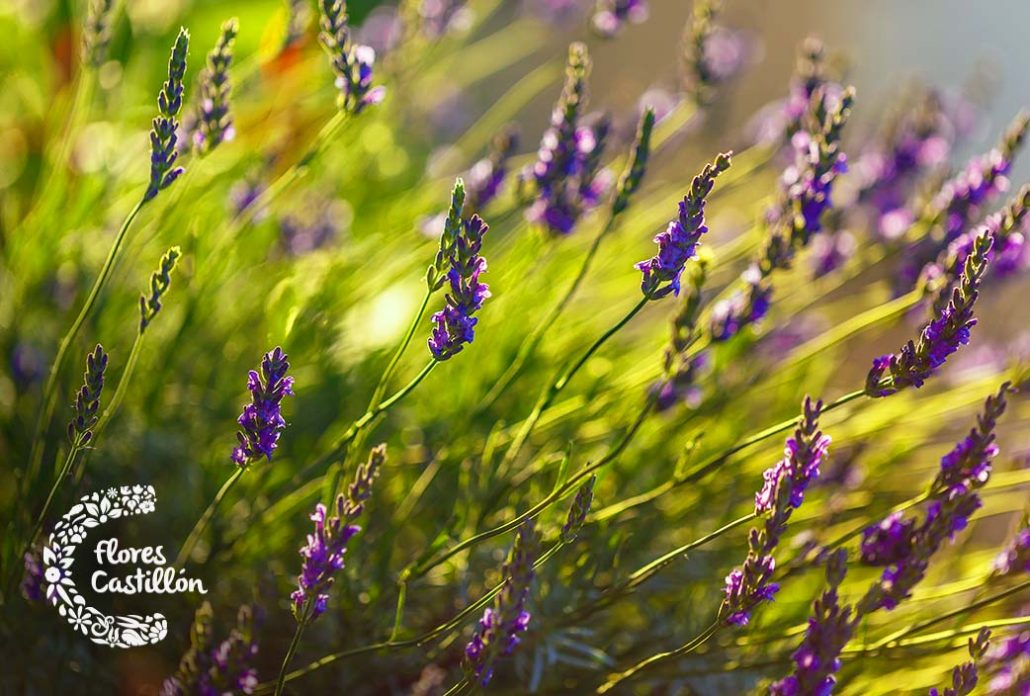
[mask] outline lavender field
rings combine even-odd
[[[1030,695],[1030,192],[1026,82],[1016,48],[1030,11],[1007,1],[968,7],[842,3],[638,0],[209,0],[2,0],[0,17],[0,487],[0,694],[766,694],[773,696],[848,694]]]

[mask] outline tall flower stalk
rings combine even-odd
[[[233,50],[239,27],[237,18],[232,18],[223,23],[217,43],[207,56],[207,63],[198,78],[198,94],[190,122],[186,128],[191,140],[186,146],[193,147],[201,157],[209,154],[223,142],[234,140],[235,129],[230,108],[231,87],[229,69],[233,61]]]
[[[386,445],[379,445],[371,450],[368,461],[357,469],[353,483],[349,486],[347,493],[337,496],[335,504],[335,516],[329,519],[326,507],[321,503],[317,504],[311,519],[315,524],[314,532],[308,535],[307,542],[299,551],[303,559],[302,571],[298,579],[298,589],[291,594],[291,607],[297,622],[297,627],[279,672],[275,694],[280,694],[285,684],[288,668],[305,629],[326,610],[329,597],[328,592],[334,581],[334,577],[344,566],[344,555],[348,541],[361,530],[355,523],[360,518],[371,495],[374,482],[386,460]]]
[[[92,313],[105,287],[118,260],[126,235],[141,209],[163,189],[171,185],[184,170],[176,165],[176,131],[178,127],[178,115],[182,107],[182,95],[190,33],[181,28],[171,51],[168,67],[168,77],[158,96],[159,115],[154,119],[150,134],[151,146],[151,175],[146,191],[126,217],[117,233],[103,265],[85,301],[71,327],[62,340],[43,391],[43,403],[37,423],[25,481],[31,482],[38,473],[45,450],[45,437],[56,403],[55,397],[58,379],[67,354],[82,328]]]
[[[248,604],[239,607],[235,626],[226,639],[216,645],[214,641],[214,613],[210,604],[205,600],[197,610],[190,631],[190,642],[188,650],[183,654],[176,672],[162,683],[161,696],[189,696],[193,694],[253,694],[257,685],[257,673],[254,663],[259,649],[255,635],[255,620],[254,611]]]
[[[221,502],[245,472],[255,463],[263,459],[270,462],[286,423],[281,411],[281,403],[284,397],[293,395],[293,377],[287,375],[290,365],[288,357],[279,346],[264,355],[259,370],[252,370],[248,373],[247,386],[251,399],[237,419],[240,429],[237,433],[237,443],[229,456],[234,465],[234,469],[192,529],[179,551],[175,565],[181,568],[190,556],[197,542],[216,512]]]

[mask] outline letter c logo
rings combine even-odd
[[[167,621],[162,614],[110,616],[86,604],[86,599],[79,594],[71,577],[75,550],[85,539],[89,530],[114,519],[135,515],[149,514],[155,510],[156,492],[152,486],[136,485],[107,489],[104,493],[96,492],[85,496],[59,520],[49,538],[49,543],[43,549],[44,581],[48,600],[58,608],[58,612],[78,631],[96,643],[112,647],[127,648],[157,643],[167,635]]]

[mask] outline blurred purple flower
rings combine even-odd
[[[503,586],[494,601],[493,607],[487,608],[465,650],[462,666],[468,681],[485,687],[492,679],[497,659],[511,654],[520,641],[519,635],[527,630],[530,617],[527,607],[532,584],[535,574],[534,566],[539,553],[539,539],[532,520],[525,520],[516,531],[516,540],[502,570]]]
[[[646,0],[598,0],[592,20],[592,25],[599,35],[605,38],[611,38],[620,32],[627,22],[638,24],[646,21],[650,12]]]

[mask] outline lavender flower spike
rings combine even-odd
[[[966,259],[962,273],[946,307],[927,324],[916,341],[909,341],[898,354],[881,356],[875,360],[866,380],[866,394],[873,397],[887,396],[910,386],[919,388],[948,357],[969,341],[971,328],[977,323],[972,311],[978,295],[978,288],[988,264],[988,255],[993,245],[993,238],[984,231],[976,239],[973,250]]]
[[[971,660],[954,668],[952,672],[952,686],[944,688],[943,692],[934,687],[930,689],[929,696],[966,696],[972,692],[978,682],[977,661],[983,658],[989,647],[990,631],[986,628],[981,630],[975,639],[970,638],[968,644],[968,650]]]
[[[586,102],[586,82],[591,64],[586,45],[574,42],[570,47],[563,90],[552,114],[551,125],[542,138],[536,162],[520,175],[520,186],[532,183],[534,199],[525,214],[528,220],[542,225],[554,235],[568,235],[583,214],[597,206],[609,183],[609,173],[599,167],[610,123],[602,117],[593,127],[580,124]]]
[[[75,415],[67,427],[67,433],[70,442],[77,446],[83,446],[90,442],[93,434],[92,429],[98,422],[99,400],[104,386],[105,374],[107,368],[109,357],[101,345],[97,344],[94,350],[87,354],[86,369],[84,373],[83,384],[76,396],[76,400],[74,405]]]
[[[193,118],[192,144],[201,156],[208,154],[214,150],[221,142],[234,140],[235,134],[229,100],[231,88],[229,80],[229,71],[233,58],[233,49],[238,29],[238,20],[233,18],[223,23],[218,41],[207,57],[207,64],[199,75],[199,92],[198,101]]]
[[[488,156],[478,161],[467,173],[468,187],[466,213],[478,213],[497,196],[508,173],[508,161],[518,148],[519,134],[518,128],[510,124],[493,138]]]
[[[346,495],[340,494],[335,503],[335,516],[329,519],[326,506],[319,502],[310,518],[315,524],[314,532],[307,537],[307,543],[299,552],[303,559],[302,570],[298,578],[298,589],[291,594],[292,610],[298,622],[312,621],[326,610],[329,597],[328,592],[333,582],[335,573],[344,568],[344,554],[349,540],[360,531],[360,527],[353,524],[363,512],[365,504],[371,496],[372,486],[386,458],[386,445],[380,445],[372,449],[367,463],[359,467],[354,481],[349,487]]]
[[[944,542],[966,527],[971,516],[982,504],[976,491],[986,485],[991,469],[990,461],[998,452],[993,444],[995,424],[1006,408],[1005,396],[1010,387],[1007,383],[1002,385],[997,394],[987,399],[976,429],[941,460],[941,469],[929,491],[930,503],[924,521],[905,520],[897,513],[883,522],[864,531],[862,545],[862,560],[868,564],[886,566],[879,581],[870,588],[857,605],[858,614],[864,615],[881,608],[891,610],[910,595],[912,590],[924,577],[932,557]]]
[[[248,379],[248,389],[251,393],[251,403],[247,404],[238,419],[241,430],[237,433],[238,445],[232,452],[231,458],[238,466],[245,468],[263,456],[270,460],[286,423],[281,413],[281,401],[284,396],[293,395],[293,377],[286,375],[290,365],[286,355],[279,346],[265,355],[261,364],[261,372],[250,371]]]
[[[89,0],[87,7],[87,14],[84,24],[82,38],[82,47],[83,63],[95,69],[99,68],[106,62],[111,34],[111,25],[114,6],[114,0]]]
[[[605,38],[611,38],[620,32],[626,22],[631,22],[635,24],[641,23],[647,19],[649,11],[646,0],[598,0],[593,20],[593,26],[599,35]]]
[[[539,553],[539,538],[531,519],[526,521],[516,530],[516,539],[503,569],[504,583],[491,608],[487,608],[466,648],[462,664],[466,677],[472,683],[486,686],[492,678],[497,661],[504,656],[510,655],[520,641],[519,634],[527,630],[530,617],[527,607],[532,583],[535,576],[534,564]]]
[[[779,587],[772,579],[775,569],[775,560],[772,555],[792,513],[803,502],[803,493],[811,481],[818,476],[820,464],[826,453],[830,439],[818,429],[818,421],[822,408],[822,401],[813,403],[807,396],[803,405],[803,413],[792,437],[788,438],[783,459],[765,472],[763,489],[756,497],[755,514],[764,517],[763,529],[752,528],[749,535],[749,552],[743,566],[731,572],[726,578],[725,596],[719,611],[719,619],[726,624],[747,625],[753,610],[762,602],[772,600]]]
[[[248,605],[241,606],[238,612],[236,625],[228,637],[217,646],[213,646],[212,634],[213,612],[210,604],[205,601],[197,611],[191,629],[190,647],[181,660],[176,674],[165,680],[160,691],[162,696],[185,696],[197,693],[205,696],[229,693],[238,694],[253,694],[258,682],[256,669],[253,665],[259,648],[254,637],[254,612]]]
[[[715,179],[730,167],[730,153],[722,153],[717,156],[713,163],[707,164],[693,180],[690,190],[680,203],[678,219],[671,221],[666,230],[658,234],[654,239],[659,248],[658,253],[650,259],[640,262],[634,266],[642,272],[641,292],[650,300],[659,299],[671,293],[678,295],[680,290],[680,277],[687,261],[694,257],[701,238],[708,230],[705,224],[705,208],[706,200],[714,186]]]
[[[375,52],[371,47],[357,44],[352,40],[345,0],[318,0],[321,15],[319,40],[329,56],[333,69],[337,76],[335,84],[340,91],[338,98],[338,108],[353,115],[361,113],[366,107],[380,103],[385,96],[385,87],[372,87]]]
[[[162,308],[161,299],[171,285],[171,272],[175,269],[178,260],[182,254],[180,247],[174,245],[162,257],[158,271],[151,274],[150,283],[150,295],[141,295],[139,299],[140,313],[140,324],[139,331],[141,335],[147,328]]]
[[[1021,573],[1030,574],[1030,515],[1024,514],[1019,529],[1009,544],[996,558],[992,568],[999,578]]]
[[[151,144],[151,168],[150,179],[143,201],[150,201],[162,190],[171,185],[184,171],[182,167],[175,166],[178,155],[177,148],[178,137],[176,133],[179,126],[177,119],[183,104],[183,82],[185,75],[189,41],[189,33],[185,28],[181,28],[171,52],[168,68],[168,78],[158,96],[159,115],[154,119],[150,134]]]
[[[835,674],[841,667],[840,654],[851,636],[854,626],[851,615],[853,609],[849,606],[841,607],[838,590],[845,576],[847,555],[845,549],[839,549],[827,560],[826,577],[829,586],[815,602],[803,641],[792,656],[795,666],[792,674],[772,684],[769,689],[769,696],[797,696],[806,695],[829,696],[836,684]]]
[[[749,57],[750,50],[744,38],[739,33],[717,25],[714,20],[721,9],[721,0],[699,0],[693,4],[693,13],[684,33],[683,69],[683,89],[689,100],[698,108],[708,107],[713,101],[718,87],[734,77]]]
[[[477,214],[464,221],[461,216],[465,192],[460,178],[455,186],[451,208],[445,223],[440,248],[433,266],[428,270],[427,279],[431,291],[442,287],[445,279],[450,285],[445,308],[432,316],[434,328],[428,342],[429,350],[437,361],[447,360],[463,350],[465,344],[473,342],[477,320],[473,314],[479,310],[490,295],[487,285],[479,282],[479,277],[487,268],[486,260],[480,254],[483,238],[489,228]]]

